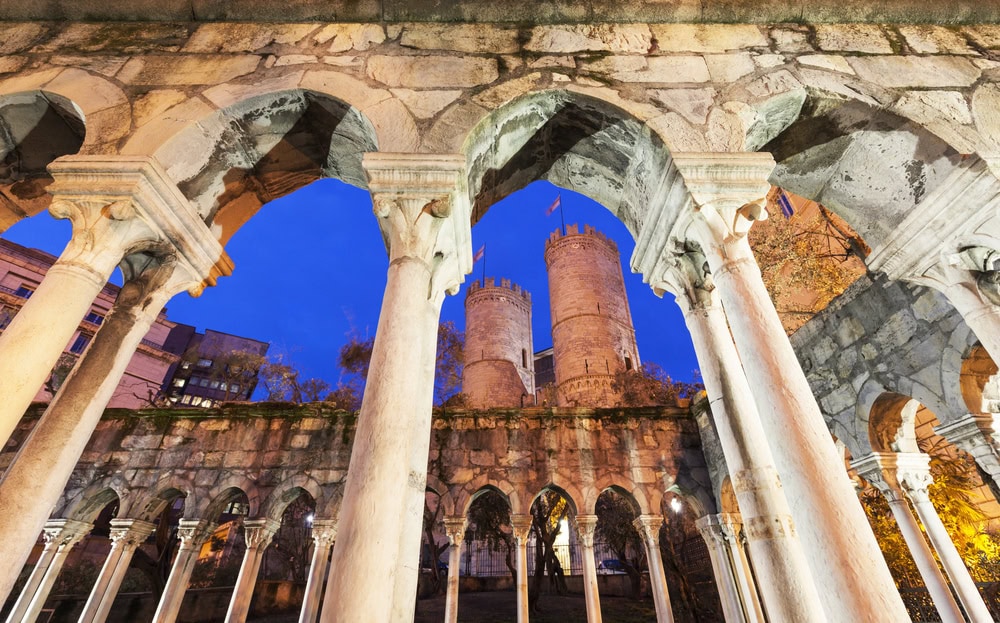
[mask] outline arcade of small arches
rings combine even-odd
[[[0,104],[4,224],[47,210],[73,223],[73,237],[58,261],[0,338],[0,436],[9,439],[56,358],[114,268],[121,265],[126,282],[115,308],[3,474],[0,512],[19,521],[5,524],[0,556],[25,561],[82,456],[128,359],[162,306],[180,291],[197,295],[234,269],[223,245],[264,203],[326,175],[369,189],[390,260],[372,365],[336,518],[337,541],[321,621],[408,621],[413,615],[430,442],[434,338],[442,299],[455,292],[472,266],[471,227],[492,204],[538,178],[578,191],[604,204],[637,240],[630,264],[656,291],[675,294],[695,344],[710,406],[700,426],[717,437],[711,468],[726,474],[738,505],[763,609],[773,621],[904,621],[908,614],[860,505],[831,432],[850,447],[859,473],[883,490],[901,527],[912,504],[945,571],[914,540],[911,549],[942,621],[990,621],[990,612],[924,496],[931,476],[915,436],[918,409],[903,399],[878,398],[887,391],[909,396],[865,349],[864,339],[909,342],[965,331],[966,347],[940,339],[909,347],[963,355],[908,383],[914,394],[962,396],[946,379],[978,343],[992,361],[1000,357],[997,146],[1000,93],[995,77],[997,40],[991,26],[836,24],[637,24],[508,26],[492,24],[90,24],[5,22]],[[797,341],[856,344],[862,357],[849,365],[799,350],[807,371],[783,331],[746,239],[772,184],[823,203],[861,234],[872,251],[865,264],[893,284],[916,284],[930,300],[896,315],[883,333],[862,314],[853,325],[806,331]],[[942,428],[993,477],[999,449],[992,428],[995,401],[981,401],[961,414],[936,409]],[[729,621],[748,617],[733,594],[723,599]],[[0,572],[0,594],[10,593],[18,564]],[[657,602],[657,620],[672,621],[664,587]],[[858,421],[875,419],[873,442],[864,441]],[[980,369],[982,391],[995,382]],[[915,334],[923,321],[939,332]]]

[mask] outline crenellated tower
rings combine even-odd
[[[531,323],[531,294],[505,278],[497,285],[494,278],[485,278],[485,283],[476,280],[470,284],[465,301],[466,318],[463,387],[468,406],[473,408],[518,407],[533,404],[534,394],[534,368]]]
[[[581,406],[590,407],[615,406],[619,398],[612,388],[613,377],[617,372],[636,368],[640,365],[633,324],[627,298],[617,244],[588,225],[581,234],[578,226],[570,225],[564,235],[559,231],[552,233],[546,243],[545,256],[549,285],[557,400],[558,406]]]

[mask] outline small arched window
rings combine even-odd
[[[627,371],[631,371],[633,368],[632,361],[630,357],[626,355],[624,359],[626,372]]]

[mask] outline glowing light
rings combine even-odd
[[[682,502],[676,498],[672,498],[670,501],[670,506],[672,510],[676,513],[680,513],[683,507]]]
[[[305,521],[306,525],[312,525],[314,518],[314,514],[310,513],[305,517]]]

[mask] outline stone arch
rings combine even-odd
[[[461,148],[467,159],[467,189],[472,207],[474,224],[496,202],[536,180],[547,180],[559,186],[582,193],[600,203],[620,219],[634,236],[640,231],[648,206],[662,204],[672,189],[676,189],[675,174],[666,140],[645,121],[653,112],[638,117],[618,100],[608,101],[606,92],[567,88],[529,92],[504,104],[481,119],[469,132]]]
[[[868,423],[868,439],[872,450],[876,452],[920,452],[916,445],[915,418],[920,403],[908,396],[892,392],[884,392],[873,402]]]
[[[526,513],[530,507],[522,507],[522,497],[519,491],[506,481],[498,481],[482,474],[452,492],[455,514],[467,515],[473,501],[488,490],[493,490],[500,494],[507,502],[512,514]]]
[[[856,92],[802,87],[805,94],[798,116],[758,148],[773,154],[777,164],[771,176],[771,183],[821,203],[842,218],[875,250],[892,238],[894,229],[917,204],[960,168],[971,166],[954,147],[920,123],[885,108],[874,99]]]
[[[63,506],[53,517],[72,519],[85,522],[93,522],[105,507],[114,502],[119,502],[119,517],[124,505],[125,496],[120,482],[103,480],[88,487]]]
[[[214,520],[230,502],[235,501],[240,495],[244,495],[248,502],[247,517],[258,517],[260,512],[260,499],[258,490],[254,482],[246,476],[238,475],[233,475],[226,478],[206,493],[197,509],[192,507],[191,512],[186,510],[185,514],[193,518]]]
[[[318,509],[323,499],[323,491],[317,481],[310,476],[300,473],[285,480],[272,491],[263,502],[261,506],[261,516],[279,522],[287,506],[304,493],[309,494]]]
[[[510,514],[514,514],[513,506],[511,497],[497,486],[492,484],[485,484],[477,489],[465,498],[462,507],[462,516],[467,517],[474,502],[485,494],[491,492],[500,496],[502,500],[506,503]]]
[[[303,88],[260,93],[229,103],[223,108],[210,111],[201,108],[185,126],[161,143],[147,144],[150,138],[138,131],[123,153],[150,153],[163,164],[168,174],[224,243],[267,202],[285,195],[322,177],[332,177],[363,188],[367,187],[367,180],[361,164],[363,154],[378,150],[379,143],[375,126],[356,106],[338,96]]]
[[[177,472],[167,474],[153,485],[123,500],[123,507],[120,512],[119,516],[147,521],[153,521],[162,513],[164,508],[178,498],[184,498],[186,512],[196,509],[198,498],[193,480]]]
[[[973,414],[992,413],[1000,412],[1000,369],[986,350],[980,343],[975,343],[968,351],[961,362],[959,377],[959,386],[962,397],[969,413]]]
[[[620,479],[612,477],[604,477],[599,479],[594,488],[595,494],[593,500],[585,500],[584,511],[590,513],[595,511],[598,498],[606,491],[610,490],[628,499],[637,514],[648,514],[651,509],[648,497],[644,489],[631,483],[624,482]]]
[[[659,502],[659,506],[654,508],[659,508],[663,509],[668,502],[669,494],[673,494],[683,499],[696,513],[695,517],[701,517],[710,514],[715,514],[717,510],[716,502],[712,493],[702,487],[689,483],[685,485],[675,481],[664,493]]]
[[[579,512],[579,507],[577,501],[581,499],[579,491],[576,492],[577,497],[574,498],[573,494],[569,492],[564,488],[550,482],[550,483],[540,488],[538,492],[532,497],[530,502],[524,512],[530,512],[531,507],[545,491],[551,491],[556,493],[566,499],[569,507],[569,511],[566,517],[575,517]]]

